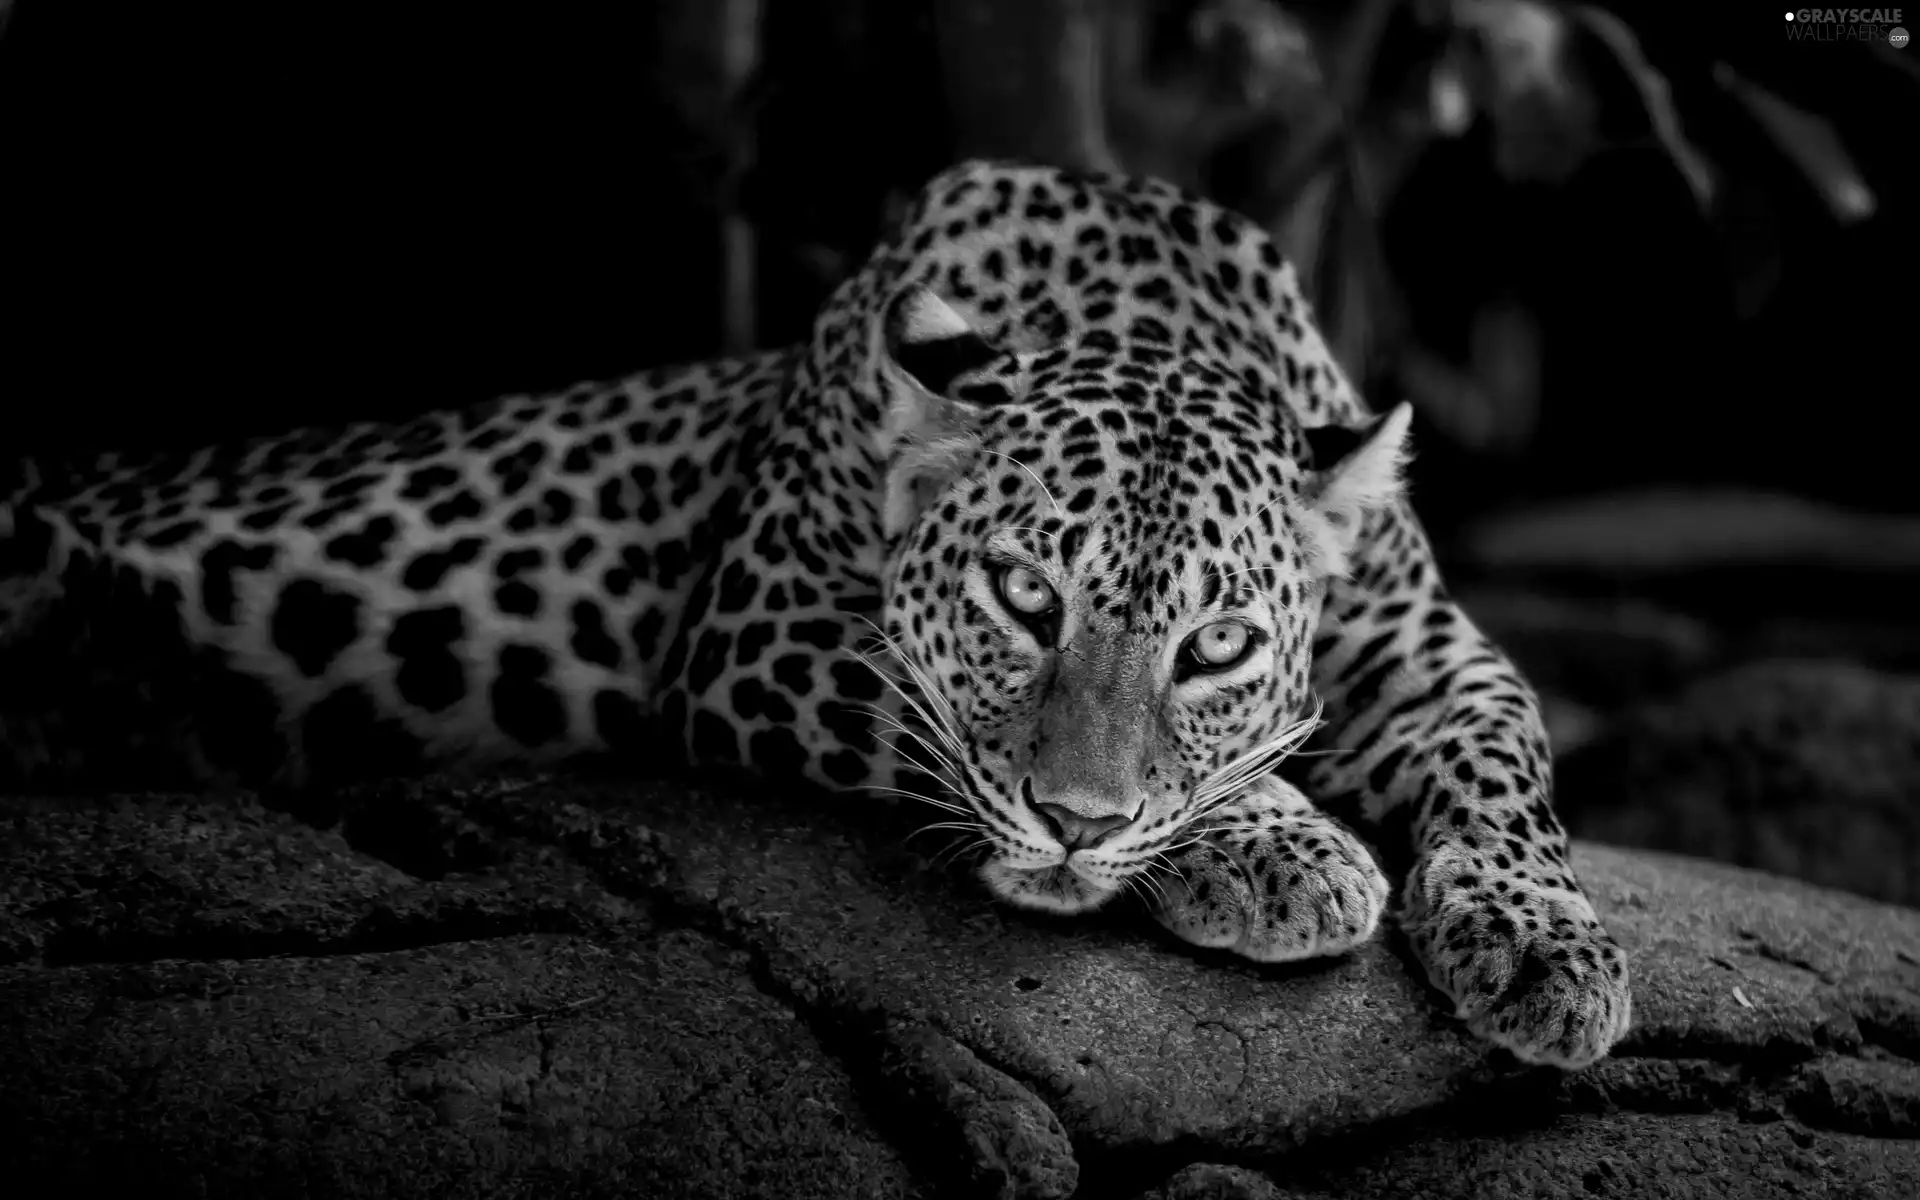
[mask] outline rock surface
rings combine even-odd
[[[1916,1196],[1920,1178],[1920,913],[1713,864],[1580,844],[1576,863],[1636,968],[1636,1027],[1612,1060],[1576,1077],[1521,1068],[1471,1041],[1413,978],[1391,940],[1338,962],[1279,969],[1189,952],[1125,911],[1074,922],[1032,918],[992,905],[912,830],[918,814],[848,801],[759,800],[679,786],[493,782],[372,788],[330,833],[239,800],[155,797],[84,805],[5,801],[0,883],[0,1167],[49,1194],[337,1196],[1649,1196],[1666,1194]]]
[[[1784,874],[1898,903],[1920,905],[1920,681],[1841,662],[1775,661],[1752,664],[1705,678],[1671,698],[1629,707],[1601,733],[1559,758],[1558,806],[1571,829],[1610,843],[1667,849]]]
[[[1559,766],[1559,804],[1570,831],[1606,843],[1668,850],[1752,866],[1898,903],[1920,904],[1920,627],[1920,517],[1849,512],[1787,496],[1696,489],[1593,497],[1486,518],[1453,545],[1455,593],[1476,622],[1510,653],[1539,694]]]
[[[1920,520],[1909,514],[1863,513],[1797,495],[1740,488],[1687,487],[1619,491],[1536,505],[1483,520],[1465,536],[1465,553],[1476,562],[1500,571],[1559,569],[1632,574],[1756,564],[1889,572],[1911,578],[1920,573]]]

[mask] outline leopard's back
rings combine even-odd
[[[444,764],[548,760],[641,745],[683,609],[740,497],[740,458],[764,428],[791,366],[787,355],[672,368],[393,423],[308,431],[186,453],[16,467],[0,507],[0,731],[18,784],[154,786],[162,781],[302,784]]]

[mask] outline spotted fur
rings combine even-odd
[[[1064,912],[1088,910],[1132,887],[1179,937],[1269,961],[1338,953],[1370,938],[1391,898],[1383,873],[1347,822],[1364,824],[1404,875],[1396,913],[1427,973],[1472,1029],[1525,1059],[1576,1068],[1602,1056],[1630,1022],[1627,969],[1570,869],[1535,698],[1510,665],[1449,599],[1400,485],[1407,413],[1370,416],[1333,360],[1274,245],[1251,224],[1161,184],[974,162],[934,179],[899,229],[831,299],[808,344],[743,360],[679,368],[392,425],[306,433],[176,457],[98,460],[71,471],[31,465],[0,489],[0,765],[18,787],[74,780],[153,786],[165,778],[308,787],[438,763],[546,762],[593,753],[803,777],[833,789],[902,788],[954,805],[987,849],[981,877],[1006,902]]]

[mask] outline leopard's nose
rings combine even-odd
[[[1056,804],[1042,803],[1034,806],[1052,834],[1069,851],[1090,848],[1107,839],[1113,832],[1130,823],[1131,817],[1120,814],[1092,817],[1082,815]]]

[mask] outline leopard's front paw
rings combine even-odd
[[[1631,1024],[1631,991],[1625,954],[1600,923],[1588,899],[1575,888],[1493,871],[1462,848],[1446,847],[1428,853],[1407,875],[1400,919],[1431,981],[1455,1003],[1456,1013],[1476,1035],[1505,1048],[1524,1061],[1576,1070],[1603,1057]]]
[[[1376,931],[1390,895],[1390,886],[1366,847],[1355,835],[1313,807],[1290,786],[1271,778],[1258,782],[1245,798],[1210,816],[1192,844],[1167,856],[1175,870],[1154,880],[1155,919],[1185,941],[1212,948],[1226,948],[1257,961],[1276,962],[1339,954],[1366,941]]]

